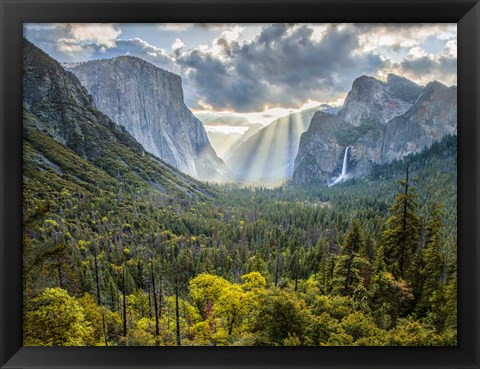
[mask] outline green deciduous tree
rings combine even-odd
[[[24,344],[28,346],[82,346],[95,344],[94,331],[91,326],[86,320],[84,311],[80,304],[64,290],[59,288],[47,288],[38,296],[29,301],[25,309],[24,330]]]

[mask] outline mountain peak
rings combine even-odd
[[[442,89],[448,88],[448,86],[436,80],[430,82],[425,86],[425,90]]]
[[[352,86],[352,90],[358,88],[366,87],[370,87],[383,84],[381,81],[371,76],[363,75],[359,77],[358,77],[353,81]]]
[[[386,79],[387,84],[388,84],[399,81],[409,81],[408,79],[402,76],[397,75],[392,73],[389,73],[387,76],[387,81]]]
[[[316,111],[313,116],[312,118],[312,122],[314,119],[315,121],[327,118],[333,116],[335,116],[334,115],[324,111]]]
[[[412,82],[397,76],[390,76],[390,83],[385,83],[373,77],[364,75],[359,77],[353,82],[351,90],[346,97],[344,105],[338,114],[340,118],[356,127],[366,123],[375,123],[385,124],[394,117],[405,113],[410,107],[421,92],[421,88]]]

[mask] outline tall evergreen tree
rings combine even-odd
[[[396,280],[391,273],[387,271],[387,267],[384,258],[384,251],[382,245],[377,250],[374,266],[372,281],[369,292],[369,305],[378,326],[385,329],[389,329],[395,325],[398,318],[405,315],[408,307],[413,299],[413,295],[408,285],[402,280]]]
[[[420,236],[420,232],[421,220],[418,214],[418,209],[417,196],[410,182],[409,173],[409,168],[407,165],[405,179],[400,181],[402,189],[395,197],[394,203],[390,209],[391,215],[386,222],[386,228],[383,233],[382,239],[387,267],[396,277],[400,277],[404,279],[411,279],[412,263],[414,255],[418,247]]]
[[[439,289],[441,281],[441,275],[443,268],[443,259],[440,252],[444,238],[443,225],[444,214],[442,205],[438,204],[433,204],[428,217],[425,233],[425,248],[421,254],[423,262],[423,267],[420,271],[422,283],[421,295],[418,298],[418,302],[416,307],[416,311],[419,316],[424,316],[431,308],[435,294]]]
[[[354,291],[355,287],[364,282],[364,277],[366,269],[368,269],[369,265],[368,261],[359,256],[359,251],[364,248],[364,238],[360,223],[357,219],[354,219],[346,235],[342,250],[342,254],[337,260],[334,271],[333,284],[333,292],[346,296],[351,295]]]

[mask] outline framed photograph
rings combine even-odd
[[[1,1],[1,260],[0,368],[397,368],[479,368],[479,171],[480,5],[477,0],[379,1],[172,1]]]

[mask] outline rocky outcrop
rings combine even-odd
[[[448,87],[438,82],[431,82],[417,94],[418,86],[401,77],[390,75],[386,83],[377,80],[371,77],[361,77],[354,82],[344,106],[336,116],[328,114],[315,114],[308,130],[301,137],[299,150],[295,163],[293,183],[331,183],[332,179],[340,175],[345,149],[350,146],[348,157],[349,178],[359,178],[368,174],[373,164],[383,164],[423,150],[447,135],[455,135],[457,128],[457,87]]]
[[[354,126],[376,123],[385,124],[393,118],[406,112],[421,93],[422,88],[414,83],[404,78],[390,74],[385,82],[380,81],[372,77],[366,76],[361,76],[355,80],[342,108],[339,112],[339,117]]]
[[[110,117],[113,121],[122,126],[148,151],[185,173],[199,179],[211,181],[221,181],[229,179],[229,173],[222,160],[218,158],[209,141],[203,125],[185,105],[180,76],[161,69],[139,58],[128,56],[122,56],[112,59],[91,61],[68,67],[78,78],[92,96],[97,108]]]
[[[298,154],[295,161],[294,181],[298,183],[309,183],[314,181],[318,178],[329,178],[342,167],[342,160],[345,149],[346,148],[337,141],[336,135],[339,130],[348,129],[348,124],[337,116],[322,112],[316,112],[312,118],[310,127],[305,133],[301,135]]]
[[[385,128],[381,156],[383,163],[398,159],[413,152],[417,152],[448,135],[456,134],[457,130],[457,87],[448,87],[436,81],[428,84],[418,99],[408,112],[391,120]]]

